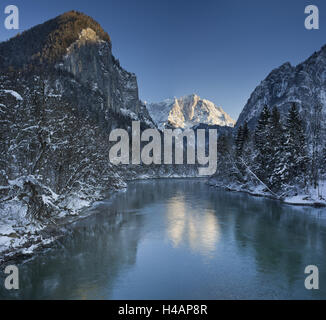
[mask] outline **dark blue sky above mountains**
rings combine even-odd
[[[13,4],[18,5],[20,12],[20,32],[69,10],[77,10],[93,17],[110,35],[113,45],[113,53],[120,61],[122,66],[129,71],[135,72],[138,78],[141,100],[158,101],[171,97],[195,93],[214,102],[236,119],[241,111],[254,88],[275,68],[288,61],[292,64],[299,64],[326,43],[326,1],[322,0],[247,0],[92,0],[58,0],[54,1],[34,0],[2,0],[0,4],[0,42],[15,35],[17,31],[9,31],[4,28],[3,22],[5,18],[4,9],[6,5]],[[320,13],[320,30],[309,31],[304,28],[305,6],[311,4],[318,5]]]

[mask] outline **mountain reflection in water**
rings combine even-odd
[[[166,219],[166,227],[168,238],[172,241],[174,248],[182,245],[187,246],[192,250],[208,257],[214,254],[219,236],[219,229],[218,220],[213,209],[206,209],[203,211],[198,208],[192,206],[191,203],[187,203],[184,195],[179,195],[169,200],[167,204]]]

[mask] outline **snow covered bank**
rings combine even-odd
[[[40,232],[41,232],[44,227],[39,223],[35,221],[33,222],[26,216],[27,208],[21,201],[16,200],[12,200],[1,204],[0,205],[0,209],[1,213],[0,218],[0,264],[6,259],[11,258],[17,254],[21,255],[30,253],[38,247],[41,243],[48,242],[50,239],[44,239]]]
[[[56,214],[46,221],[42,223],[27,216],[27,207],[24,202],[16,198],[12,200],[0,203],[0,265],[9,260],[14,260],[18,257],[23,257],[31,255],[37,250],[41,250],[44,247],[49,245],[64,234],[63,226],[83,217],[86,209],[93,205],[97,201],[103,200],[117,192],[125,190],[127,186],[126,182],[117,185],[115,191],[111,190],[110,195],[104,193],[94,189],[92,195],[86,195],[81,192],[79,194],[73,193],[65,197],[59,202],[55,202],[56,209]],[[193,175],[184,173],[172,173],[158,174],[154,172],[145,173],[136,175],[136,173],[129,170],[130,177],[125,177],[125,181],[143,180],[165,178],[175,179],[182,178],[192,178],[196,177],[195,172]],[[52,206],[54,201],[51,197],[43,195],[42,200]],[[21,185],[16,180],[16,185]]]
[[[322,181],[316,189],[312,187],[309,188],[305,193],[287,197],[284,198],[283,201],[288,204],[297,205],[306,205],[318,207],[322,207],[326,206],[326,181]]]
[[[70,221],[78,219],[83,210],[88,207],[95,201],[101,198],[99,191],[94,189],[91,196],[87,195],[81,191],[77,194],[72,193],[64,197],[61,197],[45,186],[41,185],[37,180],[30,176],[23,179],[17,179],[13,181],[9,181],[11,187],[15,187],[21,190],[26,191],[25,185],[26,181],[33,182],[33,190],[36,190],[35,186],[40,187],[37,194],[30,198],[31,195],[27,191],[23,198],[17,191],[18,195],[10,199],[0,202],[0,265],[9,259],[13,259],[18,256],[30,255],[37,249],[48,245],[63,234],[59,227]],[[42,215],[38,214],[31,216],[28,212],[28,207],[37,201],[44,203],[36,208],[42,207],[44,212],[44,217],[40,218]]]
[[[265,197],[272,199],[278,200],[284,203],[292,205],[301,206],[326,207],[326,199],[322,196],[326,194],[326,182],[322,182],[320,185],[319,191],[311,187],[304,193],[291,196],[286,196],[282,195],[278,196],[266,190],[265,186],[261,185],[248,185],[244,186],[240,184],[236,183],[224,183],[214,178],[210,178],[207,183],[211,186],[221,188],[227,190],[227,191],[242,192],[252,195],[252,196]]]
[[[64,234],[60,227],[79,218],[83,210],[91,205],[92,202],[74,196],[66,199],[61,203],[66,206],[66,210],[62,210],[56,217],[52,217],[47,223],[41,223],[35,219],[31,219],[27,214],[27,207],[20,201],[16,199],[0,204],[0,265],[9,260],[13,260],[19,257],[24,257],[33,254],[35,250],[40,249],[50,244]]]

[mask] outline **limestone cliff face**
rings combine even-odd
[[[120,67],[119,62],[113,57],[110,43],[100,39],[93,29],[88,28],[81,31],[79,39],[72,44],[67,49],[67,54],[63,57],[63,61],[57,66],[73,74],[78,81],[95,91],[99,91],[104,97],[105,103],[104,108],[108,108],[120,114],[121,109],[126,109],[138,114],[140,110],[140,103],[138,95],[138,89],[137,80],[135,74],[126,71]]]
[[[314,106],[321,106],[324,119],[326,116],[326,45],[320,51],[316,52],[305,61],[297,66],[293,66],[289,63],[285,63],[280,67],[272,71],[257,87],[251,95],[248,101],[240,115],[236,125],[237,129],[241,124],[242,126],[246,120],[250,128],[255,128],[258,118],[265,104],[271,109],[277,106],[282,116],[286,115],[291,104],[295,102],[299,109],[302,117],[309,122]]]
[[[15,78],[13,71],[28,74],[38,74],[42,71],[46,75],[53,74],[53,67],[58,70],[64,71],[61,78],[66,77],[66,72],[70,73],[78,85],[82,85],[85,91],[92,90],[103,102],[100,110],[106,114],[111,112],[123,114],[132,112],[138,117],[143,108],[139,100],[137,80],[135,75],[124,70],[112,54],[112,46],[110,37],[94,19],[82,13],[75,11],[70,11],[25,31],[20,35],[0,44],[0,74],[12,74]],[[91,101],[85,101],[74,92],[70,92],[79,106]],[[89,105],[90,110],[94,107]]]

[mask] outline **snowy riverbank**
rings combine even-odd
[[[26,257],[47,246],[60,237],[64,235],[63,228],[65,224],[73,222],[80,218],[84,217],[83,212],[100,199],[87,200],[79,198],[76,196],[65,200],[65,206],[71,210],[63,212],[48,224],[42,224],[36,221],[32,221],[26,217],[26,208],[21,201],[15,200],[0,205],[1,214],[0,219],[0,265],[9,260],[14,260],[18,257]],[[278,198],[269,192],[261,185],[244,188],[238,184],[229,184],[225,185],[212,178],[207,180],[208,185],[215,187],[222,188],[229,191],[239,192],[243,192],[254,196],[271,198],[287,204],[299,206],[309,206],[322,207],[326,206],[326,201],[320,198],[326,191],[326,182],[321,184],[319,191],[314,189],[310,190],[308,194],[297,195],[292,197]],[[130,179],[130,181],[138,180],[161,179],[182,179],[189,178],[189,176],[183,175],[173,174],[161,177],[154,177],[150,175],[143,174],[136,179]],[[116,191],[119,192],[125,190],[125,185]],[[195,178],[202,179],[197,177],[190,177],[191,179]]]
[[[47,223],[42,223],[34,219],[27,218],[27,207],[20,201],[15,199],[1,204],[0,209],[1,213],[0,218],[0,265],[9,260],[13,260],[19,257],[24,257],[30,255],[36,250],[48,245],[57,239],[57,238],[63,234],[59,228],[69,221],[72,221],[80,216],[82,210],[90,206],[92,202],[75,197],[69,200],[69,207],[74,210],[66,211],[62,211],[60,215],[52,219]]]
[[[93,199],[81,197],[75,195],[65,199],[60,205],[67,210],[62,210],[60,214],[54,217],[47,223],[42,223],[36,220],[32,220],[26,216],[27,209],[23,202],[15,199],[0,204],[0,265],[8,261],[13,260],[19,257],[27,257],[31,255],[36,251],[48,246],[55,240],[64,235],[63,227],[68,223],[72,223],[78,219],[85,217],[84,213],[95,203],[126,189],[127,184],[123,184],[109,195],[101,197],[97,194]],[[147,174],[142,174],[135,178],[130,179],[128,181],[158,179],[182,179],[189,178],[189,175],[175,174],[170,174],[160,177]],[[197,178],[194,176],[191,178]]]
[[[320,183],[319,189],[310,188],[301,194],[297,194],[292,196],[278,196],[268,191],[265,186],[261,185],[249,185],[243,186],[239,184],[235,183],[231,183],[225,184],[219,181],[214,178],[208,179],[208,184],[213,187],[218,187],[230,191],[239,192],[243,192],[252,195],[252,196],[265,197],[281,201],[281,202],[292,205],[301,206],[326,207],[326,180]]]

